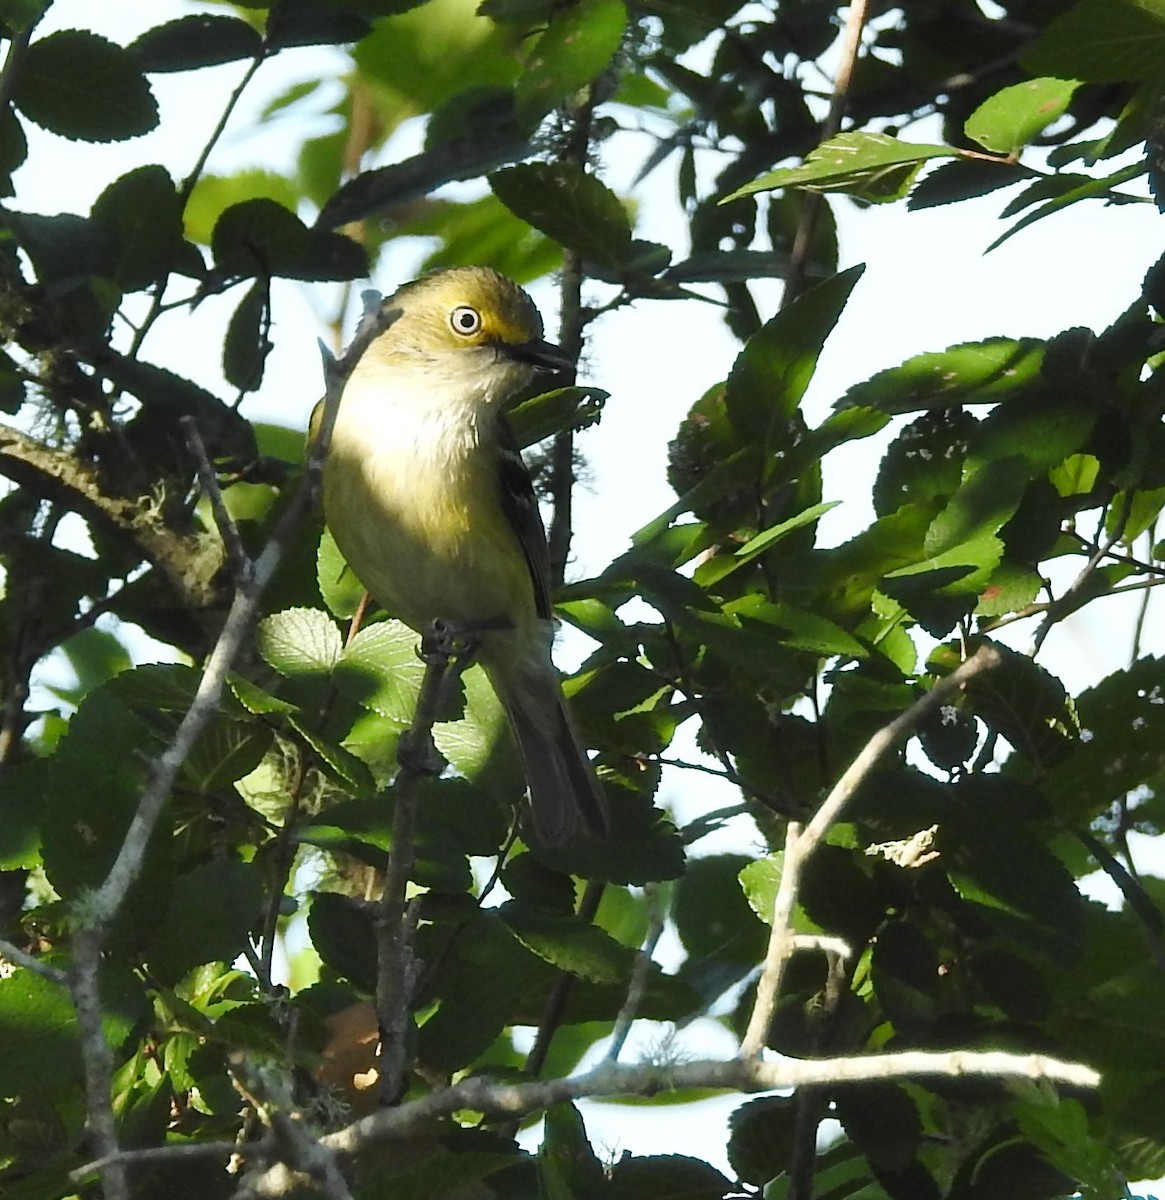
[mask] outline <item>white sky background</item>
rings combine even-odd
[[[1082,203],[1038,223],[989,255],[982,252],[1004,227],[996,219],[1007,192],[979,200],[912,214],[899,203],[858,212],[846,202],[840,204],[842,267],[864,261],[868,267],[828,344],[805,403],[808,420],[816,425],[849,386],[918,353],[996,334],[1047,336],[1079,324],[1101,331],[1136,297],[1144,273],[1165,248],[1165,223],[1151,204],[1103,210],[1098,203]],[[600,425],[579,437],[590,468],[589,484],[576,497],[575,577],[594,574],[626,547],[629,535],[675,500],[665,480],[666,445],[688,408],[711,385],[725,377],[739,348],[712,308],[692,303],[645,302],[605,317],[594,329],[581,378],[612,393]],[[163,111],[159,132],[118,146],[86,146],[29,129],[30,157],[16,177],[18,210],[84,212],[109,179],[138,165],[161,161],[178,180],[188,172],[242,68],[229,65],[190,74],[151,77]],[[276,288],[272,353],[263,389],[243,405],[244,415],[302,428],[322,386],[316,339],[334,304],[335,290],[288,285]],[[587,1123],[596,1145],[612,1152],[661,1153],[687,1149],[724,1168],[724,1119],[740,1099],[729,1097],[681,1109],[587,1105]],[[262,104],[299,79],[316,77],[343,66],[341,54],[305,49],[285,53],[262,70],[208,167],[219,174],[258,164],[286,170],[304,129],[291,118],[255,136],[251,120]],[[1095,602],[1051,635],[1044,656],[1073,691],[1128,662],[1136,599]],[[145,356],[227,397],[217,358],[223,323],[239,299],[236,293],[209,301],[194,315],[162,321],[146,343]],[[824,498],[843,502],[820,523],[822,543],[834,545],[864,527],[883,439],[857,443],[829,457]],[[196,9],[182,1],[56,0],[37,36],[56,28],[89,28],[125,45],[144,28]],[[675,259],[683,258],[687,225],[674,207],[674,165],[659,168],[637,192],[637,235],[672,245]],[[683,821],[735,798],[705,776],[673,778],[666,783],[666,798]],[[725,1031],[708,1022],[681,1043],[688,1056],[733,1052]],[[423,248],[392,249],[385,262],[393,275],[371,281],[385,293],[413,273]],[[646,139],[634,139],[633,154],[607,164],[607,181],[622,192],[648,151]],[[1165,642],[1154,602],[1145,631],[1145,649],[1162,652]],[[747,846],[748,831],[741,828],[700,844],[707,850]],[[553,331],[553,289],[533,289]],[[779,285],[764,289],[764,317],[776,310]],[[936,129],[910,129],[910,140],[940,140]],[[1024,649],[1031,631],[1020,625],[1011,640]]]

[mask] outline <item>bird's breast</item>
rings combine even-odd
[[[491,414],[472,404],[421,403],[350,384],[340,404],[324,476],[325,515],[342,554],[366,588],[393,614],[422,630],[438,618],[469,624],[505,616],[520,624],[534,617],[534,590],[519,542],[505,518],[498,496],[499,480]]]

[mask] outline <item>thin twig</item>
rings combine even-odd
[[[97,1155],[108,1162],[101,1172],[104,1200],[128,1200],[129,1190],[125,1167],[121,1160],[112,1100],[113,1053],[104,1033],[98,978],[101,958],[102,926],[77,929],[72,940],[73,964],[69,980],[70,995],[75,1009],[84,1070],[86,1125]]]
[[[17,966],[27,969],[52,982],[59,984],[66,984],[69,978],[65,972],[22,950],[6,939],[0,938],[0,959],[4,959]]]
[[[744,1060],[759,1057],[766,1043],[784,970],[793,946],[792,913],[804,863],[839,816],[846,803],[884,755],[917,726],[926,715],[977,674],[998,664],[1001,657],[995,648],[985,644],[973,656],[940,681],[907,710],[874,734],[858,754],[803,830],[795,821],[789,823],[768,948],[747,1030],[741,1042],[740,1055]]]
[[[621,1053],[643,999],[653,956],[664,927],[664,917],[660,899],[658,884],[647,884],[644,890],[647,902],[649,919],[648,929],[642,945],[637,953],[630,977],[626,998],[616,1018],[606,1057],[608,1061],[616,1061]]]
[[[860,49],[862,32],[867,16],[868,0],[851,0],[842,40],[841,59],[832,94],[829,111],[822,127],[821,142],[827,141],[839,132],[845,113],[854,69]],[[803,290],[810,257],[824,199],[820,192],[805,192],[793,241],[780,307],[785,308]]]
[[[192,416],[187,415],[180,418],[179,423],[188,447],[195,461],[202,491],[210,503],[216,526],[223,540],[234,577],[238,580],[248,568],[248,558],[237,526],[228,509],[213,466],[196,422]]]

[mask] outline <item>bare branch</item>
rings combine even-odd
[[[847,802],[884,755],[919,724],[922,718],[975,675],[998,664],[1000,657],[994,647],[986,645],[949,675],[940,680],[910,708],[874,734],[835,785],[804,830],[795,822],[789,822],[769,942],[752,1013],[740,1050],[743,1059],[758,1057],[764,1048],[775,1009],[784,968],[793,949],[792,913],[804,863],[838,817]]]
[[[22,950],[6,939],[0,938],[0,959],[5,959],[15,965],[29,970],[52,982],[59,984],[66,984],[68,978],[66,973]]]
[[[754,1093],[772,1090],[919,1077],[965,1077],[1041,1080],[1088,1088],[1099,1085],[1100,1074],[1086,1066],[1039,1055],[1021,1055],[1000,1051],[908,1052],[804,1061],[785,1058],[708,1060],[666,1065],[654,1064],[628,1065],[606,1062],[591,1072],[570,1078],[509,1084],[477,1075],[398,1107],[380,1110],[339,1131],[320,1138],[320,1144],[337,1155],[341,1163],[376,1144],[410,1137],[462,1108],[513,1121],[566,1101],[591,1097],[650,1096],[673,1090],[715,1087]],[[279,1165],[248,1180],[247,1198],[286,1196],[296,1180],[294,1172]]]
[[[606,1056],[607,1060],[613,1062],[618,1059],[639,1009],[646,987],[647,979],[656,947],[664,927],[664,916],[660,901],[659,884],[647,884],[645,890],[649,913],[649,921],[647,933],[633,965],[625,1001],[617,1016],[611,1037],[611,1043]]]

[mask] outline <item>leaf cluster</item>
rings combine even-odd
[[[1089,1062],[1104,1078],[1096,1093],[935,1078],[828,1086],[740,1100],[726,1131],[731,1177],[686,1153],[601,1161],[572,1105],[549,1108],[537,1154],[520,1148],[502,1112],[454,1112],[387,1147],[363,1141],[343,1165],[351,1196],[851,1196],[961,1200],[1121,1195],[1126,1181],[1165,1173],[1161,880],[1138,874],[1128,835],[1161,833],[1165,668],[1130,631],[1131,661],[1073,695],[1048,638],[1077,612],[1150,596],[1165,574],[1157,530],[1165,489],[1161,356],[1165,258],[1105,329],[994,337],[925,353],[856,385],[815,425],[801,403],[862,268],[839,271],[832,192],[865,202],[951,203],[1022,181],[1009,234],[1086,197],[1131,203],[1124,185],[1144,175],[1156,195],[1164,9],[1154,0],[1000,0],[991,13],[961,0],[875,8],[847,94],[848,130],[825,138],[819,80],[847,6],[821,0],[758,7],[709,0],[278,0],[182,14],[122,47],[83,28],[41,33],[42,3],[0,2],[0,226],[0,470],[12,485],[0,501],[0,937],[25,960],[0,977],[0,1191],[29,1200],[101,1194],[92,1141],[103,1107],[81,1097],[97,1049],[109,1053],[108,1121],[123,1149],[184,1151],[129,1163],[130,1195],[229,1197],[240,1188],[219,1145],[250,1147],[252,1174],[280,1155],[281,1119],[322,1136],[384,1106],[377,1092],[378,894],[394,843],[399,748],[422,686],[414,634],[386,613],[357,620],[363,592],[319,522],[300,531],[266,593],[252,651],[233,664],[224,698],[189,752],[99,956],[100,1037],[72,1001],[94,895],[122,854],[148,783],[198,694],[226,608],[301,477],[302,435],[244,420],[237,403],[263,386],[284,283],[349,287],[397,243],[428,238],[427,266],[486,262],[525,282],[565,266],[569,344],[628,303],[717,303],[742,346],[728,377],[695,400],[668,448],[674,501],[595,576],[559,589],[558,612],[592,647],[564,687],[611,803],[611,836],[547,848],[523,822],[521,770],[497,701],[480,670],[468,669],[433,729],[448,771],[422,782],[410,883],[415,969],[408,982],[405,1107],[455,1079],[564,1077],[629,1022],[714,1022],[741,1039],[753,1012],[790,826],[806,821],[868,741],[982,644],[1002,659],[885,756],[807,863],[792,918],[798,942],[764,1040],[778,1053],[811,1060],[900,1050],[1005,1049]],[[214,135],[180,179],[146,161],[112,180],[86,212],[37,213],[20,203],[29,122],[64,141],[129,142],[157,126],[156,77],[184,76],[196,90],[229,63],[218,131],[270,59],[307,45],[344,55],[343,87],[298,82],[267,104],[260,126],[311,114],[291,170],[214,173]],[[639,178],[670,162],[689,237],[683,249],[637,238],[633,209],[595,162],[647,131]],[[149,358],[152,331],[227,295],[218,393]],[[879,462],[868,525],[838,546],[820,538],[830,456],[861,442]],[[550,438],[569,471],[573,434],[621,399],[586,387],[527,398],[511,416],[522,445]],[[797,272],[817,282],[763,320],[754,284]],[[132,666],[123,624],[144,628],[178,661]],[[1121,890],[1119,909],[1086,900],[1079,881],[1101,868]],[[416,154],[385,162],[388,139],[421,117],[425,136]],[[666,967],[638,955],[667,926],[679,948]],[[679,778],[700,814],[679,825],[667,804]],[[747,850],[709,851],[709,834],[746,827]],[[938,111],[944,143],[896,136]],[[206,497],[208,462],[236,531],[216,520]],[[841,1131],[818,1153],[815,1129],[828,1116]],[[661,1110],[693,1095],[638,1096]]]

